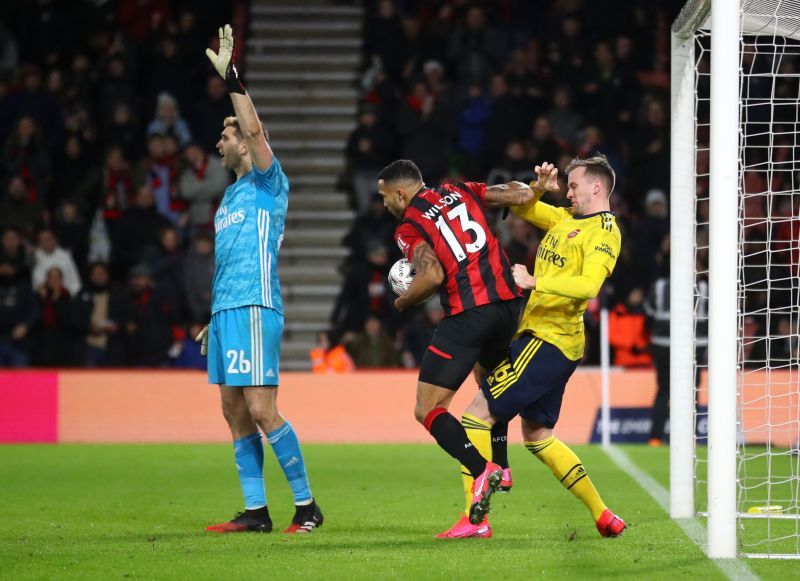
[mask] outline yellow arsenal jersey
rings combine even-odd
[[[585,342],[583,317],[588,300],[596,295],[602,283],[613,271],[621,246],[621,235],[614,216],[608,211],[582,216],[574,216],[568,211],[538,201],[527,205],[511,208],[514,213],[534,225],[547,231],[538,249],[534,272],[537,287],[530,295],[517,334],[527,331],[557,347],[567,358],[576,361],[583,357]]]

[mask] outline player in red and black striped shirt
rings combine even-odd
[[[470,416],[463,416],[461,424],[447,410],[451,399],[473,369],[481,376],[503,360],[515,332],[522,300],[513,278],[509,262],[499,242],[489,228],[486,208],[526,204],[533,199],[533,192],[527,184],[516,182],[488,187],[484,184],[470,182],[427,188],[416,165],[408,160],[396,160],[378,174],[378,188],[389,211],[401,220],[394,236],[404,256],[414,265],[416,274],[407,291],[394,302],[397,309],[402,310],[425,300],[438,290],[445,313],[423,358],[419,375],[415,415],[445,451],[461,462],[469,505],[472,500],[473,479],[481,480],[499,469],[506,490],[511,484],[506,448],[507,424],[493,426]],[[468,520],[443,534],[459,530],[459,536],[492,536],[487,521],[470,529]]]

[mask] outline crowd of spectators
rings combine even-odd
[[[610,337],[616,365],[650,366],[649,339],[651,322],[647,316],[644,299],[657,280],[669,275],[669,140],[670,27],[684,0],[590,2],[586,0],[486,0],[372,0],[365,21],[364,64],[357,127],[348,138],[347,153],[353,207],[361,213],[345,240],[352,252],[343,269],[347,279],[332,319],[333,334],[358,357],[356,339],[368,335],[366,323],[373,316],[382,322],[382,332],[395,340],[394,365],[415,366],[420,356],[411,345],[432,320],[429,306],[401,316],[389,309],[393,294],[381,281],[399,255],[391,239],[392,218],[373,200],[376,171],[395,158],[410,158],[418,164],[428,185],[468,179],[493,184],[514,180],[531,181],[533,165],[548,160],[563,169],[573,156],[603,152],[617,172],[617,181],[611,203],[624,243],[615,269],[600,298],[590,301],[585,320],[587,332],[586,361],[598,362],[599,305],[604,300],[611,312]],[[758,312],[758,301],[778,312],[793,305],[791,292],[765,292],[767,260],[773,277],[792,287],[790,265],[799,265],[800,220],[783,220],[770,227],[764,218],[770,212],[786,217],[800,215],[791,180],[797,166],[772,174],[758,168],[746,173],[745,190],[764,194],[747,198],[746,254],[749,258],[747,311]],[[530,225],[513,217],[496,222],[497,232],[512,262],[533,265],[540,234]],[[765,167],[766,155],[792,161],[797,150],[789,144],[798,127],[772,127],[778,141],[774,150],[764,147],[772,136],[754,122],[747,159],[752,168]],[[768,104],[771,91],[787,97],[798,94],[791,73],[773,88],[754,74],[746,91],[751,103]],[[743,57],[746,70],[793,72],[799,64],[793,58],[775,59],[750,47]],[[699,130],[698,196],[702,199],[707,191],[707,158],[701,153],[709,137]],[[781,208],[768,209],[766,178],[773,179],[772,190],[788,192]],[[774,322],[758,315],[758,335],[791,322],[781,313]],[[796,101],[780,109],[786,122],[796,123]],[[706,265],[702,226],[698,234],[700,277]],[[766,121],[770,106],[750,110],[751,122]],[[564,206],[563,197],[550,195],[545,201]],[[701,223],[708,206],[701,202],[697,212]],[[698,90],[703,91],[708,76],[701,76]]]
[[[204,31],[214,31],[218,22],[229,21],[235,4],[196,0],[121,0],[114,2],[28,0],[5,2],[0,10],[0,215],[0,366],[205,366],[191,338],[210,317],[210,281],[214,271],[212,215],[229,178],[215,154],[222,119],[233,112],[224,83],[207,65],[203,52],[213,42]]]

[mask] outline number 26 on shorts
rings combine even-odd
[[[251,363],[245,356],[245,351],[241,350],[237,351],[232,349],[226,352],[226,357],[231,360],[227,369],[227,373],[232,374],[240,374],[238,373],[246,374],[251,372]]]

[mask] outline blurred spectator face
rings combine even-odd
[[[480,97],[482,93],[482,90],[480,86],[476,85],[470,85],[468,89],[468,94],[469,98],[474,99],[476,99]]]
[[[134,202],[135,206],[141,209],[151,209],[155,207],[155,197],[152,191],[148,186],[144,185],[137,190]]]
[[[60,212],[61,221],[64,223],[73,223],[77,222],[78,216],[78,210],[76,204],[72,202],[66,201],[61,205]]]
[[[562,33],[566,38],[571,39],[577,38],[580,32],[580,22],[573,16],[569,16],[564,19],[562,26]]]
[[[186,161],[190,166],[195,167],[202,165],[205,155],[203,151],[199,146],[195,144],[191,144],[185,150],[184,154]]]
[[[115,79],[124,79],[126,72],[126,68],[124,60],[120,57],[116,56],[110,59],[107,66],[107,73],[110,78]]]
[[[90,63],[86,55],[82,54],[76,54],[72,61],[72,68],[73,72],[78,73],[83,73],[88,71],[90,67]]]
[[[156,117],[163,121],[168,125],[172,125],[178,117],[177,103],[172,97],[163,93],[159,96],[158,100]]]
[[[394,7],[392,0],[381,0],[378,5],[378,17],[382,19],[388,19],[392,18],[395,14]]]
[[[583,137],[583,141],[581,145],[581,149],[587,150],[586,154],[591,153],[591,148],[596,148],[603,142],[601,131],[595,126],[589,126],[584,130]]]
[[[27,191],[25,183],[22,177],[18,176],[14,176],[10,181],[8,187],[8,193],[10,198],[15,201],[19,202],[23,200],[27,197]]]
[[[206,236],[197,236],[193,242],[193,248],[195,253],[200,256],[208,256],[212,254],[214,250],[214,246],[213,241],[210,237]]]
[[[414,84],[412,91],[412,95],[421,101],[423,101],[429,97],[428,87],[422,82],[418,82]]]
[[[616,40],[615,47],[616,57],[621,60],[627,60],[631,58],[633,50],[633,44],[631,38],[626,36],[619,36]]]
[[[108,169],[112,171],[122,171],[127,168],[127,162],[123,155],[122,150],[118,147],[113,147],[107,151],[105,164]]]
[[[171,157],[175,156],[178,153],[179,149],[178,141],[174,135],[165,135],[164,138],[164,152],[166,156]]]
[[[75,160],[79,158],[81,153],[81,146],[80,141],[77,136],[71,135],[66,141],[64,150],[67,157],[71,160]]]
[[[208,78],[207,87],[207,96],[213,100],[219,100],[227,96],[227,89],[224,81],[219,75],[215,75]]]
[[[474,32],[481,31],[485,25],[485,17],[483,11],[478,6],[473,6],[468,10],[466,21],[467,29]]]
[[[330,350],[331,346],[330,341],[328,337],[328,332],[320,332],[317,336],[317,345],[321,348],[326,351]]]
[[[23,83],[26,91],[31,92],[37,92],[41,90],[42,84],[42,77],[40,72],[35,67],[31,67],[24,73]]]
[[[113,121],[115,125],[122,126],[127,125],[131,120],[131,112],[129,107],[127,103],[120,103],[115,106],[113,113]]]
[[[552,133],[552,128],[550,122],[546,117],[540,117],[535,120],[534,125],[534,130],[533,134],[535,139],[539,141],[543,141],[550,138]]]
[[[165,37],[161,45],[162,53],[165,58],[170,59],[175,58],[177,51],[177,45],[175,41],[172,37]]]
[[[647,192],[645,199],[645,211],[648,216],[662,218],[666,217],[667,213],[667,201],[666,194],[661,190],[657,189],[653,189]]]
[[[4,230],[2,237],[2,245],[4,253],[9,256],[15,256],[19,253],[19,249],[22,243],[22,238],[19,232],[12,228]]]
[[[47,271],[47,276],[44,283],[48,290],[53,293],[57,293],[64,288],[64,276],[60,268],[54,266],[54,267]]]
[[[160,242],[162,246],[167,253],[174,253],[178,247],[178,236],[176,230],[172,228],[165,228],[161,233],[160,238]]]
[[[371,264],[378,266],[383,266],[387,264],[388,258],[387,250],[384,245],[379,243],[369,242],[367,258]]]
[[[523,159],[525,155],[525,151],[523,146],[521,142],[517,141],[511,141],[507,146],[505,151],[506,155],[510,160],[515,161],[519,161]]]
[[[149,137],[147,144],[148,154],[151,158],[158,159],[162,158],[166,153],[165,140],[163,135],[155,134]]]
[[[36,132],[36,125],[32,118],[26,116],[21,118],[20,118],[17,124],[17,135],[22,143],[28,143],[35,134]]]
[[[151,287],[151,279],[149,274],[142,272],[138,272],[131,275],[130,280],[130,285],[132,290],[136,293],[142,292]]]
[[[633,307],[637,307],[642,304],[644,296],[642,289],[638,287],[634,287],[630,292],[627,298],[627,302],[628,306]]]
[[[404,18],[402,23],[405,36],[407,39],[412,40],[419,38],[420,28],[420,24],[418,20],[414,18]]]
[[[749,315],[744,318],[743,325],[743,338],[757,338],[759,330],[759,326],[758,321],[755,316]]]
[[[556,90],[553,97],[553,102],[556,108],[560,110],[568,110],[571,105],[571,97],[570,93],[567,89],[562,87]]]
[[[180,14],[179,19],[179,26],[182,31],[186,32],[194,29],[196,22],[196,18],[194,13],[190,11],[185,11]]]
[[[47,84],[47,88],[48,92],[55,94],[61,93],[63,89],[63,76],[62,72],[58,69],[52,69],[48,75]]]
[[[492,98],[497,98],[504,95],[508,93],[508,85],[506,80],[503,75],[493,75],[490,88]]]
[[[63,287],[63,275],[61,269],[54,267],[49,269],[46,276],[46,285],[48,289],[52,292],[60,291]]]
[[[370,109],[365,109],[360,113],[359,121],[362,126],[366,128],[371,128],[375,125],[376,119],[375,113]]]
[[[649,103],[646,115],[648,124],[657,127],[663,126],[665,121],[665,114],[664,109],[660,102],[654,100]]]
[[[610,47],[607,43],[601,42],[596,45],[594,54],[595,60],[599,67],[605,69],[613,67],[614,63],[614,57]]]
[[[444,68],[442,64],[435,60],[430,60],[425,63],[423,70],[426,80],[430,86],[435,87],[442,83],[444,76]]]
[[[380,335],[381,331],[381,324],[379,319],[375,317],[370,317],[366,320],[364,330],[366,335],[371,338],[374,338]]]
[[[45,229],[40,232],[38,236],[38,245],[40,249],[49,254],[55,251],[57,247],[57,240],[54,234],[51,230]]]
[[[8,284],[8,282],[16,276],[16,268],[14,264],[10,261],[6,260],[2,260],[0,263],[0,284]]]
[[[91,268],[90,277],[90,281],[93,287],[97,289],[105,289],[109,283],[109,276],[108,267],[104,264],[97,263]]]

